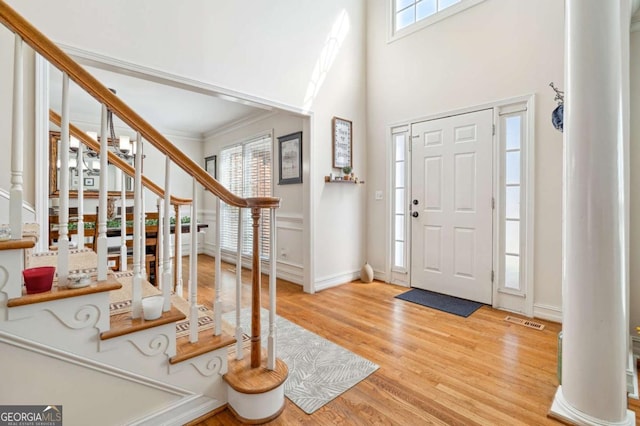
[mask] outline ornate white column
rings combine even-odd
[[[567,0],[565,16],[565,79],[563,237],[563,349],[562,384],[558,389],[550,413],[574,424],[597,425],[635,425],[635,414],[627,409],[625,370],[628,347],[627,340],[625,269],[625,232],[624,217],[625,205],[624,164],[625,124],[623,81],[625,74],[623,70],[625,49],[621,28],[628,29],[629,0]]]

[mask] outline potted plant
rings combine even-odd
[[[343,179],[346,180],[350,180],[350,175],[352,171],[352,167],[350,166],[346,166],[342,168],[342,170],[344,174]]]

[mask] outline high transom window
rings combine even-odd
[[[477,4],[485,0],[391,0],[391,5],[392,11],[391,15],[392,19],[391,28],[392,26],[391,37],[392,40],[410,33],[434,23]]]

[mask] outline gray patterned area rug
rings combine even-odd
[[[289,369],[289,375],[285,383],[285,396],[309,415],[368,376],[379,368],[377,365],[277,315],[276,319],[277,333],[277,356],[285,362]],[[268,331],[268,311],[261,308],[261,334],[263,347],[267,347]],[[249,334],[250,326],[250,310],[246,308],[241,310],[241,322],[244,332]],[[221,315],[223,319],[235,327],[235,311]]]

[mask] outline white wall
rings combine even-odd
[[[204,147],[205,156],[217,155],[220,160],[220,152],[224,147],[238,143],[265,132],[273,132],[273,196],[281,198],[281,206],[277,212],[277,245],[276,252],[278,263],[278,276],[299,284],[303,283],[304,245],[302,228],[303,222],[303,184],[279,185],[279,152],[278,137],[301,131],[307,119],[298,115],[285,112],[277,112],[262,119],[229,130],[222,133],[212,135],[205,140]],[[215,249],[215,204],[214,197],[207,193],[203,207],[203,215],[209,224],[205,237],[206,251],[212,254]],[[309,148],[309,135],[303,132],[303,152]]]
[[[388,126],[416,118],[527,94],[535,94],[536,109],[534,142],[536,167],[535,194],[535,283],[534,287],[536,310],[558,315],[561,305],[561,237],[562,135],[552,127],[550,120],[551,111],[555,108],[554,95],[548,84],[552,81],[563,88],[563,63],[564,17],[563,2],[558,0],[521,1],[489,0],[397,41],[387,44],[387,0],[373,0],[368,3],[367,51],[368,165],[367,197],[368,217],[368,258],[375,270],[384,273],[387,244],[384,231],[387,221],[387,205],[390,195],[387,190],[387,177],[383,172],[387,167]],[[374,190],[384,191],[384,201],[374,201]]]
[[[312,146],[305,164],[310,175],[307,207],[317,220],[310,222],[309,238],[304,242],[314,251],[315,268],[308,271],[310,280],[326,286],[354,276],[364,260],[366,238],[364,230],[365,212],[363,188],[325,187],[322,177],[331,171],[331,119],[334,115],[352,120],[354,124],[354,169],[365,180],[366,155],[365,56],[365,2],[361,0],[296,1],[278,0],[266,2],[214,2],[198,0],[179,5],[169,0],[149,0],[134,2],[116,0],[107,4],[97,0],[34,1],[26,2],[11,0],[10,4],[53,40],[94,52],[187,77],[312,112],[313,118],[309,134]]]

